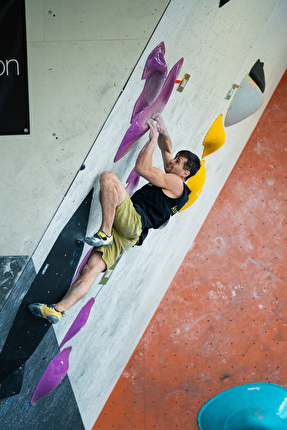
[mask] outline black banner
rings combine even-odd
[[[25,0],[0,0],[0,135],[30,134],[29,113],[28,86],[27,59],[26,28],[25,21]]]

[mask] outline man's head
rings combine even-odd
[[[186,178],[185,180],[189,179],[190,177],[195,175],[200,168],[200,161],[199,157],[195,154],[188,150],[182,150],[177,153],[177,156],[185,157],[186,161],[183,166],[183,169],[190,172],[190,173]]]
[[[200,161],[199,157],[195,154],[188,150],[181,150],[176,154],[175,158],[171,160],[165,170],[170,173],[174,173],[180,176],[185,181],[196,174],[200,167]]]

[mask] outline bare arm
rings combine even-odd
[[[173,158],[172,151],[172,142],[164,122],[162,115],[160,113],[156,113],[151,117],[157,122],[159,134],[158,141],[158,145],[161,151],[162,156],[164,165],[164,168],[168,165],[169,161]]]
[[[166,192],[169,197],[176,198],[181,196],[183,189],[183,185],[182,181],[179,176],[172,173],[166,173],[152,165],[152,158],[154,150],[158,142],[158,135],[157,122],[151,119],[146,122],[150,128],[150,133],[148,141],[142,149],[139,154],[136,161],[135,170],[139,175],[143,177],[151,183],[156,186],[160,187]]]

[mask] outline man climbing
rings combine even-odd
[[[184,182],[191,176],[195,175],[200,167],[200,160],[195,154],[186,150],[178,152],[174,159],[172,155],[172,144],[161,114],[154,114],[147,122],[149,129],[149,139],[138,155],[135,167],[136,172],[149,182],[140,189],[130,198],[124,186],[115,174],[109,171],[103,172],[100,177],[100,199],[102,210],[102,222],[99,231],[92,237],[85,238],[86,243],[94,247],[86,264],[83,268],[78,278],[70,287],[63,298],[57,303],[52,305],[36,303],[28,305],[29,310],[35,315],[46,319],[54,324],[58,322],[63,314],[67,310],[82,298],[88,292],[97,276],[102,272],[109,269],[126,250],[135,245],[140,245],[147,235],[149,228],[157,229],[184,206],[188,199],[190,191]],[[165,172],[152,165],[152,156],[157,144],[161,151]]]

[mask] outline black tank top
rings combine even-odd
[[[150,228],[156,229],[168,221],[169,218],[175,214],[184,206],[188,199],[190,192],[189,188],[183,183],[184,188],[182,196],[178,198],[171,198],[165,195],[161,188],[160,188],[149,183],[142,187],[142,188],[135,192],[131,199],[136,210],[140,214],[142,223],[142,233],[140,243],[140,245],[147,235]]]

